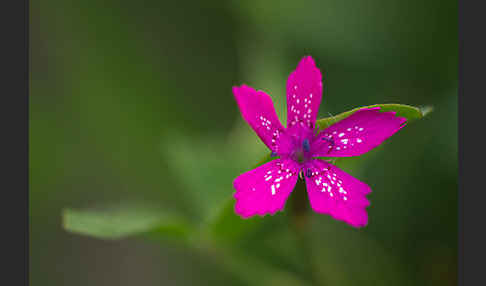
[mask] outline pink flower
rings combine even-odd
[[[272,152],[272,156],[280,157],[240,175],[234,181],[236,205],[235,212],[243,218],[248,218],[257,214],[262,216],[275,213],[282,210],[300,175],[305,178],[307,192],[312,209],[316,212],[330,215],[355,227],[366,226],[368,219],[365,208],[370,204],[365,195],[371,192],[370,187],[326,161],[316,157],[339,157],[358,156],[369,151],[391,136],[405,125],[406,119],[395,116],[395,112],[379,112],[380,107],[360,109],[344,119],[319,132],[315,125],[322,94],[322,76],[312,57],[308,56],[302,59],[296,69],[290,75],[287,82],[287,128],[283,127],[277,116],[270,96],[262,91],[258,91],[248,86],[233,87],[233,93],[243,117]]]

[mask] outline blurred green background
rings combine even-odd
[[[272,95],[280,119],[285,122],[285,84],[287,77],[304,55],[312,55],[324,76],[324,94],[318,117],[325,117],[363,105],[390,103],[434,106],[435,110],[425,118],[410,124],[377,149],[360,158],[343,161],[342,168],[371,186],[368,227],[357,230],[324,215],[312,215],[311,244],[315,276],[324,285],[456,285],[457,278],[457,1],[385,0],[355,1],[344,0],[262,1],[139,1],[47,0],[30,2],[31,83],[30,114],[30,285],[243,285],[263,283],[267,285],[300,285],[299,279],[306,280],[308,272],[298,245],[289,231],[285,213],[239,222],[243,235],[235,234],[231,223],[212,238],[247,256],[236,263],[214,254],[197,250],[175,240],[146,240],[134,238],[110,241],[69,233],[63,230],[61,214],[64,208],[89,209],[136,202],[143,207],[149,205],[176,213],[194,225],[201,225],[233,192],[232,181],[239,174],[252,168],[268,151],[242,119],[231,92],[231,86],[245,83]],[[264,232],[245,226],[265,222]]]

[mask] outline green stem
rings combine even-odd
[[[317,269],[314,262],[312,243],[310,239],[310,207],[304,181],[299,179],[293,192],[291,208],[291,226],[296,236],[299,247],[301,249],[304,263],[306,263],[307,274],[311,283],[314,285],[322,285],[316,275],[317,273]]]

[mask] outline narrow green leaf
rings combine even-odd
[[[160,236],[171,238],[186,239],[191,231],[190,226],[181,218],[171,214],[168,214],[158,209],[138,206],[125,206],[101,210],[84,210],[64,209],[62,216],[64,229],[70,232],[102,239],[120,239],[128,237],[141,235],[149,237]]]
[[[351,115],[355,112],[359,110],[364,108],[381,107],[380,111],[395,111],[397,116],[403,117],[407,118],[407,122],[411,122],[418,119],[422,118],[433,110],[433,107],[429,106],[422,107],[420,108],[408,105],[398,104],[376,104],[372,105],[366,106],[356,108],[339,114],[338,115],[320,119],[316,121],[316,122],[320,129],[324,129],[337,122]]]
[[[365,108],[377,107],[381,107],[381,112],[390,111],[395,111],[397,116],[403,117],[407,118],[407,123],[417,120],[422,118],[434,110],[432,106],[415,107],[407,105],[399,104],[374,104],[376,105],[365,106],[356,108],[339,114],[335,116],[325,118],[317,119],[316,123],[320,130],[324,129],[337,122],[351,115],[358,110]],[[263,163],[270,161],[270,154],[263,156],[263,158],[259,161]]]

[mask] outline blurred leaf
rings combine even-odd
[[[168,136],[169,140],[163,143],[162,148],[163,155],[167,161],[169,170],[181,185],[184,191],[180,196],[185,196],[190,203],[199,220],[202,216],[204,219],[224,202],[231,190],[233,178],[240,172],[240,164],[236,161],[233,153],[228,151],[228,147],[223,138],[219,135],[215,134],[202,138],[194,136],[190,138],[174,134]]]
[[[221,238],[225,238],[229,241],[252,228],[264,220],[261,219],[248,224],[249,220],[243,220],[235,215],[232,211],[233,204],[226,204],[222,214],[229,214],[223,217],[226,221],[215,220],[220,224],[235,223],[231,231],[228,224],[224,228],[219,227],[216,236],[222,237],[213,237],[209,240],[204,240],[202,233],[193,231],[189,225],[181,218],[154,208],[137,206],[125,206],[100,210],[84,210],[64,209],[63,214],[63,228],[69,232],[107,240],[121,239],[136,236],[147,238],[172,238],[178,242],[190,242],[190,246],[204,251],[206,255],[213,256],[225,267],[227,271],[238,277],[248,285],[306,285],[298,277],[278,267],[270,264],[256,256],[237,250],[234,245],[228,244],[223,245],[219,243]],[[231,212],[235,218],[234,221]]]
[[[171,140],[164,142],[162,152],[168,160],[170,169],[179,180],[186,192],[185,194],[199,212],[197,220],[201,222],[199,228],[201,233],[214,240],[234,243],[251,233],[263,225],[261,217],[244,220],[235,214],[232,181],[241,173],[242,165],[248,164],[248,151],[252,152],[249,148],[254,148],[251,142],[255,142],[255,135],[243,125],[245,128],[234,130],[229,139],[217,134],[201,138],[194,136],[189,141],[186,137],[175,134],[170,135]],[[254,166],[259,166],[272,158],[265,158]]]
[[[235,241],[243,237],[244,235],[257,229],[263,225],[263,219],[260,217],[256,217],[248,219],[242,219],[241,217],[237,216],[234,210],[235,199],[231,196],[222,204],[220,208],[209,217],[206,225],[202,227],[208,226],[210,234],[213,238],[218,240]],[[266,156],[255,165],[256,167],[268,162],[272,159],[270,156]]]
[[[335,116],[320,119],[316,121],[317,124],[321,130],[326,128],[339,121],[351,115],[355,112],[359,110],[364,108],[381,107],[380,111],[384,112],[389,111],[396,111],[396,116],[405,117],[408,123],[421,118],[432,111],[434,109],[429,106],[419,108],[407,105],[399,104],[375,104],[373,105],[365,106],[356,108],[339,114]]]
[[[102,210],[83,210],[65,209],[63,212],[63,228],[70,232],[95,237],[101,239],[120,239],[133,236],[143,235],[148,237],[161,236],[173,238],[177,238],[181,240],[187,239],[191,232],[191,228],[182,218],[164,212],[154,208],[135,206],[124,206]]]
[[[263,219],[259,217],[256,217],[248,219],[243,219],[235,214],[234,207],[235,201],[233,197],[229,198],[215,214],[208,219],[207,223],[202,226],[203,229],[207,227],[207,230],[212,239],[220,242],[229,241],[233,243],[237,242],[247,234],[250,232],[254,231],[263,225]]]

